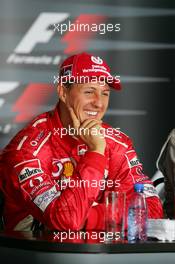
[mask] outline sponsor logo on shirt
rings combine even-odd
[[[53,200],[54,199],[60,195],[62,193],[58,191],[57,191],[55,186],[53,186],[53,187],[43,193],[39,195],[34,199],[34,203],[44,212],[47,207]]]
[[[33,139],[30,143],[30,145],[34,147],[35,146],[37,146],[45,134],[45,131],[44,130],[40,132],[35,139]]]
[[[125,154],[128,164],[129,168],[131,169],[135,167],[139,167],[137,166],[139,165],[143,166],[142,165],[140,162],[140,161],[137,156],[134,150],[131,150],[125,153],[127,154]]]
[[[136,157],[132,158],[134,159],[129,160],[130,168],[134,167],[140,164],[140,162],[138,158]]]
[[[150,179],[149,178],[148,176],[143,176],[145,177],[141,177],[137,179],[136,180],[137,183],[142,182]]]
[[[39,175],[43,174],[43,170],[41,169],[41,165],[39,159],[32,159],[34,160],[29,160],[22,162],[18,164],[14,167],[19,179],[19,181],[20,183],[28,179],[37,175]]]
[[[143,168],[140,166],[139,165],[136,169],[136,173],[139,175],[144,175]],[[148,180],[148,176],[146,176],[141,179],[144,180],[145,180],[145,177],[147,177]]]
[[[34,186],[38,186],[42,181],[43,183],[43,179],[40,175],[39,177],[36,177],[30,180],[29,183],[30,187],[33,188]]]
[[[73,164],[69,161],[68,161],[64,163],[64,167],[63,174],[65,177],[71,177],[73,174],[74,169]]]
[[[68,178],[72,176],[74,171],[74,168],[76,165],[75,161],[71,158],[62,158],[64,159],[56,160],[58,159],[53,159],[52,164],[52,175],[55,179],[56,180],[61,174],[61,177],[66,178]]]
[[[30,194],[33,196],[36,192],[44,187],[47,187],[52,184],[49,182],[43,182],[37,186],[35,186],[32,190]]]
[[[30,196],[31,200],[32,200],[38,195],[42,192],[43,192],[51,188],[52,185],[53,187],[53,183],[47,179],[46,180],[47,175],[44,180],[43,176],[41,179],[40,176],[35,178],[35,177],[26,181],[22,182],[21,187],[22,190],[29,196]]]
[[[27,179],[33,176],[35,176],[42,173],[43,171],[41,169],[35,168],[24,168],[21,172],[19,176],[19,181],[22,182]]]
[[[157,196],[158,198],[158,196],[157,192],[155,188],[152,184],[144,184],[144,193],[146,197],[148,197]]]
[[[60,176],[63,170],[63,165],[61,161],[56,159],[55,158],[52,162],[52,176],[56,179]]]
[[[78,145],[77,148],[77,153],[80,157],[80,155],[84,155],[87,150],[88,150],[87,145],[83,144],[82,145]]]

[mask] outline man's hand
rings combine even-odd
[[[77,117],[73,109],[71,108],[69,108],[70,113],[73,123],[73,125],[77,132],[77,135],[86,143],[89,148],[90,151],[94,151],[100,153],[100,154],[104,154],[106,143],[104,136],[104,131],[101,125],[102,121],[101,120],[91,119],[87,119],[81,123],[80,122]]]

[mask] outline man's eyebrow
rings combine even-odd
[[[96,90],[96,88],[91,86],[89,87],[90,86],[86,87],[85,85],[84,89],[91,89]]]
[[[84,87],[84,89],[90,89],[97,90],[97,88],[92,86],[88,87]],[[110,88],[106,87],[103,91],[110,91]]]
[[[110,88],[105,88],[104,91],[110,91]]]

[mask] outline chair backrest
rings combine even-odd
[[[153,182],[154,187],[156,187],[160,184],[164,182],[164,178],[162,177],[160,178],[159,178],[154,181]]]
[[[3,228],[3,213],[4,201],[4,197],[2,191],[0,191],[0,230],[4,229]]]
[[[2,153],[0,149],[0,230],[4,229],[3,228],[3,216],[4,200],[4,196],[2,190],[3,186],[2,171],[2,165],[3,165],[2,161],[2,157],[1,153]]]
[[[169,135],[161,150],[159,157],[157,161],[157,168],[161,171],[164,176],[165,192],[165,203],[164,205],[166,213],[168,218],[172,219],[175,218],[175,129],[173,129]]]

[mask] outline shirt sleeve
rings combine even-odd
[[[143,170],[143,166],[138,157],[134,148],[133,147],[132,142],[129,137],[127,140],[127,148],[123,148],[120,150],[116,146],[113,156],[112,162],[115,163],[114,158],[115,154],[119,156],[119,158],[120,162],[115,166],[112,172],[112,177],[116,180],[118,180],[119,185],[113,189],[116,190],[127,193],[126,194],[126,210],[127,210],[130,200],[131,200],[134,193],[134,184],[137,183],[142,183],[144,186],[144,193],[146,198],[148,213],[148,218],[161,218],[163,217],[163,213],[162,204],[159,197],[157,192],[152,182],[149,177],[145,174]]]
[[[163,218],[163,213],[162,204],[160,200],[156,190],[148,176],[144,174],[142,164],[138,158],[131,141],[127,136],[127,141],[123,144],[116,144],[115,148],[111,152],[112,154],[110,159],[109,168],[109,174],[107,180],[107,187],[110,180],[110,188],[106,188],[112,191],[112,190],[126,193],[126,204],[125,217],[127,217],[128,207],[134,193],[134,183],[140,183],[144,184],[144,193],[146,198],[148,214],[148,218]],[[103,199],[101,203],[97,204],[90,209],[87,221],[86,228],[90,230],[96,229],[97,230],[103,230],[105,227],[105,200]],[[111,179],[114,182],[111,186]],[[103,194],[103,198],[106,196]]]
[[[21,219],[21,211],[26,211],[26,214],[29,214],[52,230],[79,230],[83,228],[87,217],[88,212],[99,193],[99,185],[93,183],[103,179],[104,171],[106,164],[106,160],[105,156],[95,152],[87,152],[80,160],[74,171],[72,178],[74,182],[74,186],[68,186],[62,190],[60,189],[60,185],[55,182],[51,176],[51,169],[49,159],[50,153],[48,149],[43,147],[44,151],[40,152],[40,155],[33,156],[29,148],[14,152],[13,147],[11,150],[6,152],[6,157],[4,161],[6,166],[6,197],[12,201],[10,210],[16,208],[19,212],[15,220],[9,222],[13,223],[12,229]],[[11,195],[7,195],[9,191]],[[8,217],[8,211],[6,217]]]

